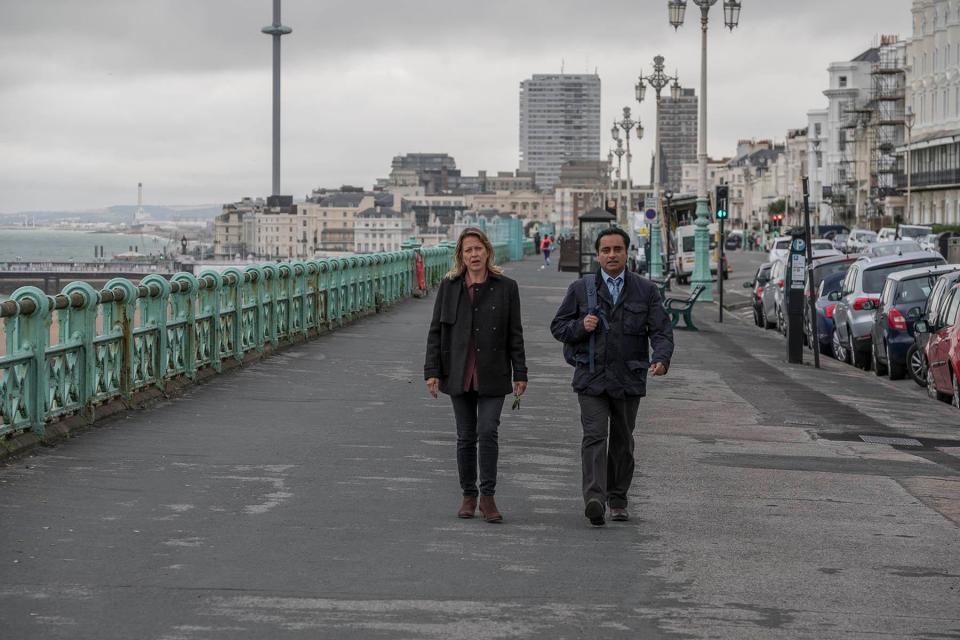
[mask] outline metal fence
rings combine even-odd
[[[129,400],[136,392],[153,387],[162,389],[173,379],[193,380],[201,370],[221,371],[226,361],[241,361],[250,353],[305,340],[373,311],[378,311],[412,294],[417,287],[415,250],[349,257],[229,268],[221,272],[206,270],[198,274],[177,273],[168,280],[160,275],[149,275],[136,284],[125,278],[114,278],[100,292],[86,282],[69,283],[58,296],[48,296],[36,287],[22,287],[7,301],[0,304],[0,329],[5,349],[0,352],[0,438],[29,429],[42,438],[45,424],[66,415],[80,415],[92,421],[97,406],[115,399]],[[451,265],[452,246],[443,245],[421,249],[428,289],[437,286]]]

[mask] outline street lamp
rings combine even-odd
[[[625,210],[621,213],[618,206],[618,224],[620,227],[630,231],[629,216],[632,211],[632,192],[631,163],[632,155],[630,149],[630,134],[632,129],[637,128],[638,139],[642,137],[643,129],[639,122],[632,119],[630,107],[623,107],[623,119],[619,121],[614,121],[614,130],[618,127],[624,131],[626,144],[626,170],[627,194]],[[615,133],[614,138],[619,140],[619,135]]]
[[[623,156],[626,152],[623,146],[623,141],[617,136],[615,135],[616,147],[612,152],[617,156],[616,179],[617,183],[616,190],[616,209],[618,217],[623,206],[622,201],[622,182],[621,178],[622,164],[622,160]]]
[[[706,301],[712,301],[712,280],[709,263],[709,209],[707,187],[707,120],[706,116],[707,94],[707,35],[709,10],[719,0],[691,0],[701,11],[701,68],[699,106],[698,192],[697,196],[695,242],[695,264],[690,287],[702,286],[704,290],[700,297]],[[687,0],[667,0],[670,24],[676,29],[684,23]],[[724,17],[726,26],[732,30],[738,25],[741,6],[740,0],[724,0]],[[717,277],[723,277],[719,272]]]
[[[651,251],[649,270],[650,277],[658,279],[663,278],[663,266],[661,260],[661,229],[664,225],[664,218],[660,200],[661,171],[660,138],[660,110],[662,89],[672,84],[671,89],[671,95],[675,101],[679,97],[680,87],[677,76],[669,76],[664,71],[664,56],[658,55],[654,57],[653,66],[654,70],[651,75],[645,76],[641,73],[635,88],[637,101],[642,103],[648,83],[656,92],[656,100],[654,172],[653,186],[655,207],[660,217],[659,224],[652,225],[650,241]]]
[[[911,159],[912,131],[915,121],[915,114],[910,106],[908,106],[905,113],[904,123],[907,131],[906,166],[907,188],[906,192],[907,200],[906,223],[912,223],[913,218],[911,204],[911,192],[912,164]]]
[[[665,201],[664,213],[665,221],[665,233],[666,261],[665,270],[668,277],[671,270],[671,258],[670,254],[671,240],[670,236],[672,219],[671,204],[674,195],[673,191],[668,189],[664,192],[663,197]]]

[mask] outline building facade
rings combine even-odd
[[[537,74],[520,83],[519,104],[519,165],[521,171],[535,173],[537,186],[541,190],[552,190],[560,177],[560,169],[566,161],[578,159],[599,159],[601,140],[601,84],[599,76],[592,74]]]
[[[376,206],[368,209],[357,214],[354,223],[354,253],[373,253],[400,250],[402,243],[410,237],[415,235],[416,227],[413,221],[412,215],[406,214],[391,207]]]
[[[699,114],[698,99],[694,89],[684,88],[676,101],[668,96],[661,99],[659,119],[661,155],[661,182],[663,188],[678,192],[682,190],[683,164],[697,161],[698,147],[698,121]]]
[[[905,215],[905,221],[916,224],[960,224],[960,6],[952,0],[914,0],[912,6],[913,21],[912,34],[905,49],[908,66],[906,74],[907,105],[915,116],[909,143],[901,149],[904,161],[909,155],[910,191],[910,209]],[[907,182],[905,174],[897,183],[906,192]]]

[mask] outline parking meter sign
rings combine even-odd
[[[652,208],[645,210],[645,217],[647,221],[651,222],[656,220],[657,216],[657,211]]]

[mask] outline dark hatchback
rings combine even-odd
[[[851,265],[857,260],[857,256],[831,256],[814,260],[813,272],[814,286],[817,298],[816,305],[818,319],[817,328],[821,353],[828,354],[832,352],[831,339],[833,328],[833,318],[832,313],[836,300],[829,298],[830,294],[838,294],[843,277]],[[804,304],[804,331],[806,344],[811,347],[813,339],[809,304]],[[809,297],[809,270],[804,287],[805,297]]]
[[[872,330],[872,367],[877,376],[888,374],[891,379],[902,379],[907,372],[908,351],[915,344],[914,327],[916,321],[923,318],[929,298],[939,277],[960,270],[960,265],[947,264],[930,267],[922,267],[889,274],[882,290]]]
[[[752,290],[751,296],[753,313],[755,324],[760,327],[766,327],[762,305],[762,295],[764,287],[770,280],[770,275],[773,264],[771,261],[760,265],[755,274],[753,280],[749,281],[743,283],[743,287]]]

